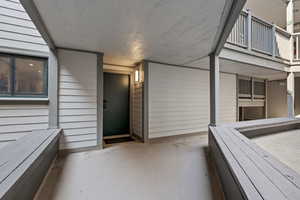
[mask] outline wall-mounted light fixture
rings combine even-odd
[[[139,82],[140,80],[140,71],[139,70],[135,70],[135,82]]]

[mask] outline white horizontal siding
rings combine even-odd
[[[12,142],[34,130],[48,129],[48,105],[39,105],[21,104],[16,105],[0,105],[0,147]]]
[[[18,109],[14,109],[10,110],[11,109],[5,109],[1,110],[0,115],[0,117],[4,118],[7,117],[25,117],[38,116],[36,117],[44,116],[48,115],[48,110],[44,109],[36,109],[30,106],[25,107],[25,106],[23,107]],[[29,111],[31,112],[28,112]]]
[[[192,69],[176,67],[153,63],[149,63],[149,138],[154,138],[158,137],[182,134],[207,130],[209,107],[208,72]]]
[[[46,45],[45,41],[40,37],[33,36],[22,34],[16,34],[12,32],[9,32],[0,30],[0,38],[5,39],[11,40],[14,41],[22,41],[20,42],[27,41],[29,43],[40,45]]]
[[[81,102],[77,103],[71,102],[73,103],[68,102],[70,103],[64,103],[60,102],[59,107],[60,105],[60,109],[74,109],[72,110],[77,109],[96,109],[96,105],[92,103],[87,103]]]
[[[20,3],[16,1],[13,2],[9,0],[1,0],[1,7],[2,7],[18,11],[25,12],[24,8],[18,4]]]
[[[61,147],[61,148],[66,149],[76,149],[90,147],[95,147],[97,144],[97,142],[94,138],[93,140],[79,141],[74,142],[70,142],[60,143]]]
[[[88,128],[86,127],[81,127],[83,128],[69,129],[64,129],[64,134],[68,136],[75,135],[90,134],[94,134],[97,130],[97,128],[95,127]]]
[[[48,53],[49,49],[46,43],[36,28],[28,15],[22,6],[18,1],[0,0],[0,46],[2,50],[8,49],[7,50],[8,53],[12,53],[12,49],[20,50],[24,50],[30,52],[32,52],[31,55],[40,55],[39,52]]]
[[[21,12],[17,10],[11,9],[5,7],[1,7],[1,4],[0,5],[0,11],[1,15],[8,16],[10,17],[19,19],[24,20],[30,21],[31,20],[27,13],[25,12]],[[22,5],[18,3],[17,2],[16,7],[21,7]],[[7,0],[1,0],[1,3],[3,2]]]
[[[28,28],[23,27],[9,24],[4,23],[0,23],[0,30],[3,31],[10,33],[15,33],[16,35],[20,34],[18,35],[24,35],[36,37],[40,37],[40,35],[38,31],[36,29]]]
[[[75,108],[75,109],[73,108],[69,109],[61,108],[60,111],[61,116],[75,116],[80,114],[81,115],[96,115],[96,111],[95,108],[89,109],[81,109]]]
[[[143,85],[139,83],[134,85],[133,96],[133,133],[141,138],[143,138]]]
[[[18,0],[0,0],[0,47],[2,53],[15,53],[26,52],[26,55],[42,55],[46,55],[48,51],[48,47],[26,12]],[[5,145],[29,133],[34,130],[47,129],[48,127],[48,105],[22,104],[15,104],[17,105],[11,104],[0,104],[0,148]]]
[[[237,107],[237,96],[236,91],[237,93],[236,87],[237,89],[236,82],[236,75],[230,74],[221,73],[220,80],[220,122],[223,123],[228,123],[235,122],[237,117]]]
[[[91,140],[97,140],[97,136],[95,134],[91,133],[87,133],[87,134],[69,135],[64,137],[64,141],[65,140],[69,142],[77,142]]]
[[[209,120],[209,71],[172,66],[153,63],[149,63],[149,138],[153,138],[167,136],[207,131]],[[221,74],[221,97],[220,122],[233,122],[236,118],[236,82],[235,75],[227,74]]]
[[[60,73],[59,82],[59,124],[62,129],[63,127],[63,139],[60,141],[61,149],[70,149],[97,146],[97,66],[97,56],[94,54],[77,52],[75,51],[59,50]]]
[[[25,20],[17,18],[11,17],[10,16],[2,15],[0,13],[0,23],[5,24],[18,26],[30,29],[36,29],[34,25],[31,20]]]

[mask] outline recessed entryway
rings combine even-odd
[[[130,77],[128,74],[124,74],[112,73],[104,72],[104,88],[103,111],[103,133],[104,139],[107,139],[111,140],[121,138],[128,137],[130,133],[130,90]]]
[[[144,141],[143,126],[143,79],[143,67],[140,63],[135,66],[123,66],[105,63],[103,67],[103,143],[106,148],[112,144],[134,141]]]

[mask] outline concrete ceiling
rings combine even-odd
[[[105,56],[104,61],[110,63],[124,65],[132,65],[142,59],[146,59],[175,64],[183,64],[206,56],[211,52],[221,19],[226,3],[232,4],[232,0],[121,0],[33,0],[56,46],[104,52]]]

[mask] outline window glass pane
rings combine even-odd
[[[11,81],[10,77],[11,75],[11,71],[10,58],[2,56],[0,56],[0,95],[10,94],[8,93],[10,93]]]
[[[239,94],[246,94],[251,95],[251,80],[249,80],[239,79]]]
[[[26,59],[20,58],[16,58],[15,61],[15,94],[20,95],[22,94],[29,95],[43,94],[44,92],[44,62],[40,60]]]
[[[265,95],[265,83],[263,82],[254,82],[254,94],[257,95]]]

